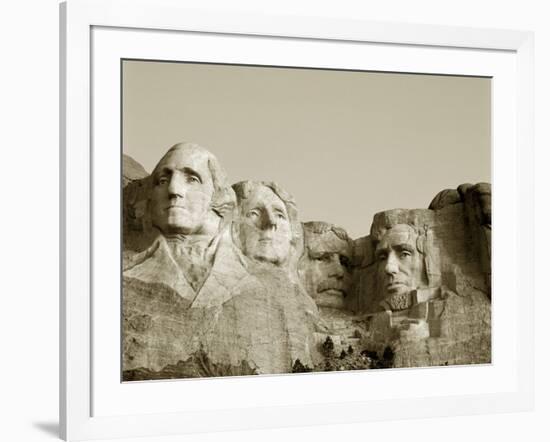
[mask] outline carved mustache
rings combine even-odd
[[[324,280],[320,282],[318,286],[317,291],[319,293],[329,290],[337,290],[346,293],[345,286],[342,281],[338,280],[328,279],[329,280]]]
[[[407,285],[409,280],[398,277],[385,275],[385,285],[389,286],[390,285],[399,284],[403,284]]]

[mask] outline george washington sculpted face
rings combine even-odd
[[[210,211],[210,206],[214,192],[214,184],[208,165],[208,154],[206,150],[193,147],[184,146],[169,150],[156,166],[152,174],[151,212],[153,224],[165,234],[198,234],[203,230]]]

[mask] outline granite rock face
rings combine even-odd
[[[123,154],[122,157],[122,183],[124,187],[131,182],[147,177],[149,175],[143,167],[143,166],[131,157],[129,155]]]
[[[491,288],[483,262],[484,257],[479,253],[480,225],[471,221],[472,202],[470,206],[459,201],[445,205],[439,205],[439,210],[393,210],[379,213],[375,216],[370,235],[356,242],[356,251],[360,265],[356,270],[354,299],[350,306],[355,312],[365,312],[369,329],[360,344],[378,353],[389,346],[394,354],[393,367],[411,367],[435,365],[453,365],[491,362]],[[413,278],[411,268],[418,273]]]
[[[491,184],[464,184],[438,193],[427,209],[389,210],[376,214],[368,235],[352,240],[343,228],[324,222],[300,222],[297,205],[289,193],[275,182],[245,181],[229,186],[222,167],[208,150],[191,142],[173,145],[149,175],[129,157],[123,159],[123,344],[122,367],[124,381],[186,377],[245,375],[356,369],[490,363],[491,355]]]
[[[144,368],[160,371],[169,365],[184,361],[200,351],[204,352],[213,364],[237,367],[244,363],[258,374],[275,373],[289,373],[296,358],[311,365],[312,336],[314,331],[316,315],[308,298],[304,297],[297,285],[291,283],[283,272],[279,273],[261,265],[254,268],[249,267],[242,271],[242,277],[223,301],[215,303],[189,303],[174,290],[164,285],[148,283],[138,279],[124,277],[124,372]]]
[[[125,380],[133,380],[140,376],[155,376],[173,373],[174,369],[201,354],[217,367],[250,367],[254,373],[289,373],[296,359],[312,366],[313,338],[319,322],[317,307],[298,282],[296,267],[301,231],[294,202],[288,193],[273,183],[245,182],[236,184],[233,189],[227,185],[223,171],[213,156],[203,148],[188,143],[174,146],[161,160],[150,177],[129,184],[125,189],[127,213],[136,215],[124,219],[125,226],[132,226],[148,241],[124,241],[133,254],[127,256],[123,276],[123,371]],[[141,203],[145,209],[137,214],[135,210]],[[152,244],[141,250],[153,236]]]

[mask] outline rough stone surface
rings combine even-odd
[[[429,205],[429,209],[434,210],[438,210],[443,208],[449,205],[456,204],[462,202],[461,196],[458,190],[452,189],[445,189],[437,194]]]
[[[123,377],[125,381],[207,376],[231,376],[279,373],[491,363],[491,184],[465,184],[439,192],[427,209],[398,209],[379,212],[374,218],[368,235],[352,240],[342,228],[321,221],[301,223],[295,200],[275,182],[245,181],[229,186],[221,166],[209,151],[193,143],[180,143],[169,150],[150,175],[129,157],[123,157]]]
[[[491,239],[492,225],[491,196],[491,186],[487,183],[479,183],[466,189],[464,195],[464,203],[466,210],[466,219],[471,237],[471,241],[475,244],[481,268],[484,275],[486,284],[489,288],[489,295],[491,286]]]
[[[123,223],[123,245],[125,261],[136,253],[141,252],[151,246],[154,240],[159,234],[159,230],[153,227],[148,211],[148,200],[150,192],[151,182],[150,176],[127,183],[123,190],[122,225]]]
[[[150,246],[156,237],[158,232],[154,230],[148,217],[148,200],[151,188],[150,177],[142,165],[128,155],[123,154],[122,159],[122,183],[123,187],[122,192],[122,217],[123,257],[123,266],[136,253],[144,250]]]
[[[185,369],[197,354],[204,354],[215,367],[250,367],[256,373],[288,373],[297,359],[312,366],[314,331],[320,329],[317,306],[298,283],[296,274],[297,236],[301,232],[293,199],[275,184],[250,182],[235,186],[238,198],[231,226],[219,218],[218,233],[205,236],[203,227],[195,233],[184,230],[189,223],[165,210],[160,202],[169,208],[173,204],[184,204],[190,188],[199,183],[180,184],[179,171],[199,166],[204,156],[202,150],[184,145],[170,151],[156,168],[149,183],[136,188],[134,201],[148,200],[148,208],[156,204],[158,214],[151,217],[157,235],[151,246],[127,258],[124,273],[124,347],[123,370],[129,380],[150,373],[152,377],[171,376],[176,372],[184,374],[203,373]],[[174,167],[173,177],[164,178],[166,168]],[[154,178],[157,170],[163,171],[159,178]],[[164,179],[167,186],[163,194]],[[145,212],[142,219],[150,217]],[[207,214],[204,223],[209,223]]]
[[[491,311],[490,290],[483,261],[486,257],[479,251],[480,241],[480,213],[488,213],[487,205],[481,206],[478,200],[468,200],[477,187],[471,186],[465,190],[466,202],[446,204],[438,210],[393,210],[380,213],[375,216],[370,235],[356,242],[357,266],[354,282],[354,303],[350,303],[350,308],[366,314],[367,330],[360,345],[379,354],[389,347],[394,354],[392,366],[401,367],[491,363]],[[389,296],[380,285],[380,274],[394,272],[398,276],[407,270],[392,270],[385,255],[377,259],[381,246],[395,228],[403,225],[411,226],[418,233],[416,240],[417,251],[423,262],[423,272],[415,290],[407,290]]]
[[[140,163],[139,163],[128,155],[124,154],[122,156],[122,183],[124,188],[128,183],[147,177],[149,175]]]
[[[291,283],[283,272],[277,273],[260,265],[256,268],[248,268],[225,301],[216,304],[194,305],[166,285],[147,283],[131,278],[124,278],[124,371],[146,368],[155,371],[161,371],[169,365],[184,361],[199,351],[205,352],[214,364],[229,366],[241,366],[243,361],[257,373],[289,373],[296,358],[311,366],[312,339],[316,320],[316,308],[297,285]]]

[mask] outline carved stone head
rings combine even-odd
[[[319,307],[343,308],[345,298],[351,289],[351,265],[352,245],[351,240],[345,230],[325,222],[309,222],[303,224],[305,247],[304,254],[300,262],[300,275],[307,291]]]
[[[279,266],[287,263],[291,253],[291,249],[296,241],[297,213],[295,203],[291,196],[274,183],[269,182],[244,181],[233,185],[237,200],[237,213],[233,225],[233,234],[234,240],[245,256],[257,261],[270,263]]]
[[[408,297],[410,293],[421,285],[424,271],[423,247],[418,243],[422,241],[419,234],[412,226],[405,224],[398,224],[383,232],[375,248],[376,272],[378,295],[378,299],[387,300],[392,310],[399,310],[409,307]]]
[[[149,207],[152,224],[164,234],[181,234],[186,235],[215,233],[219,229],[220,219],[234,207],[234,195],[231,188],[227,186],[225,174],[214,155],[204,148],[196,144],[188,143],[179,143],[169,149],[156,166],[151,175],[151,189],[149,201]]]

